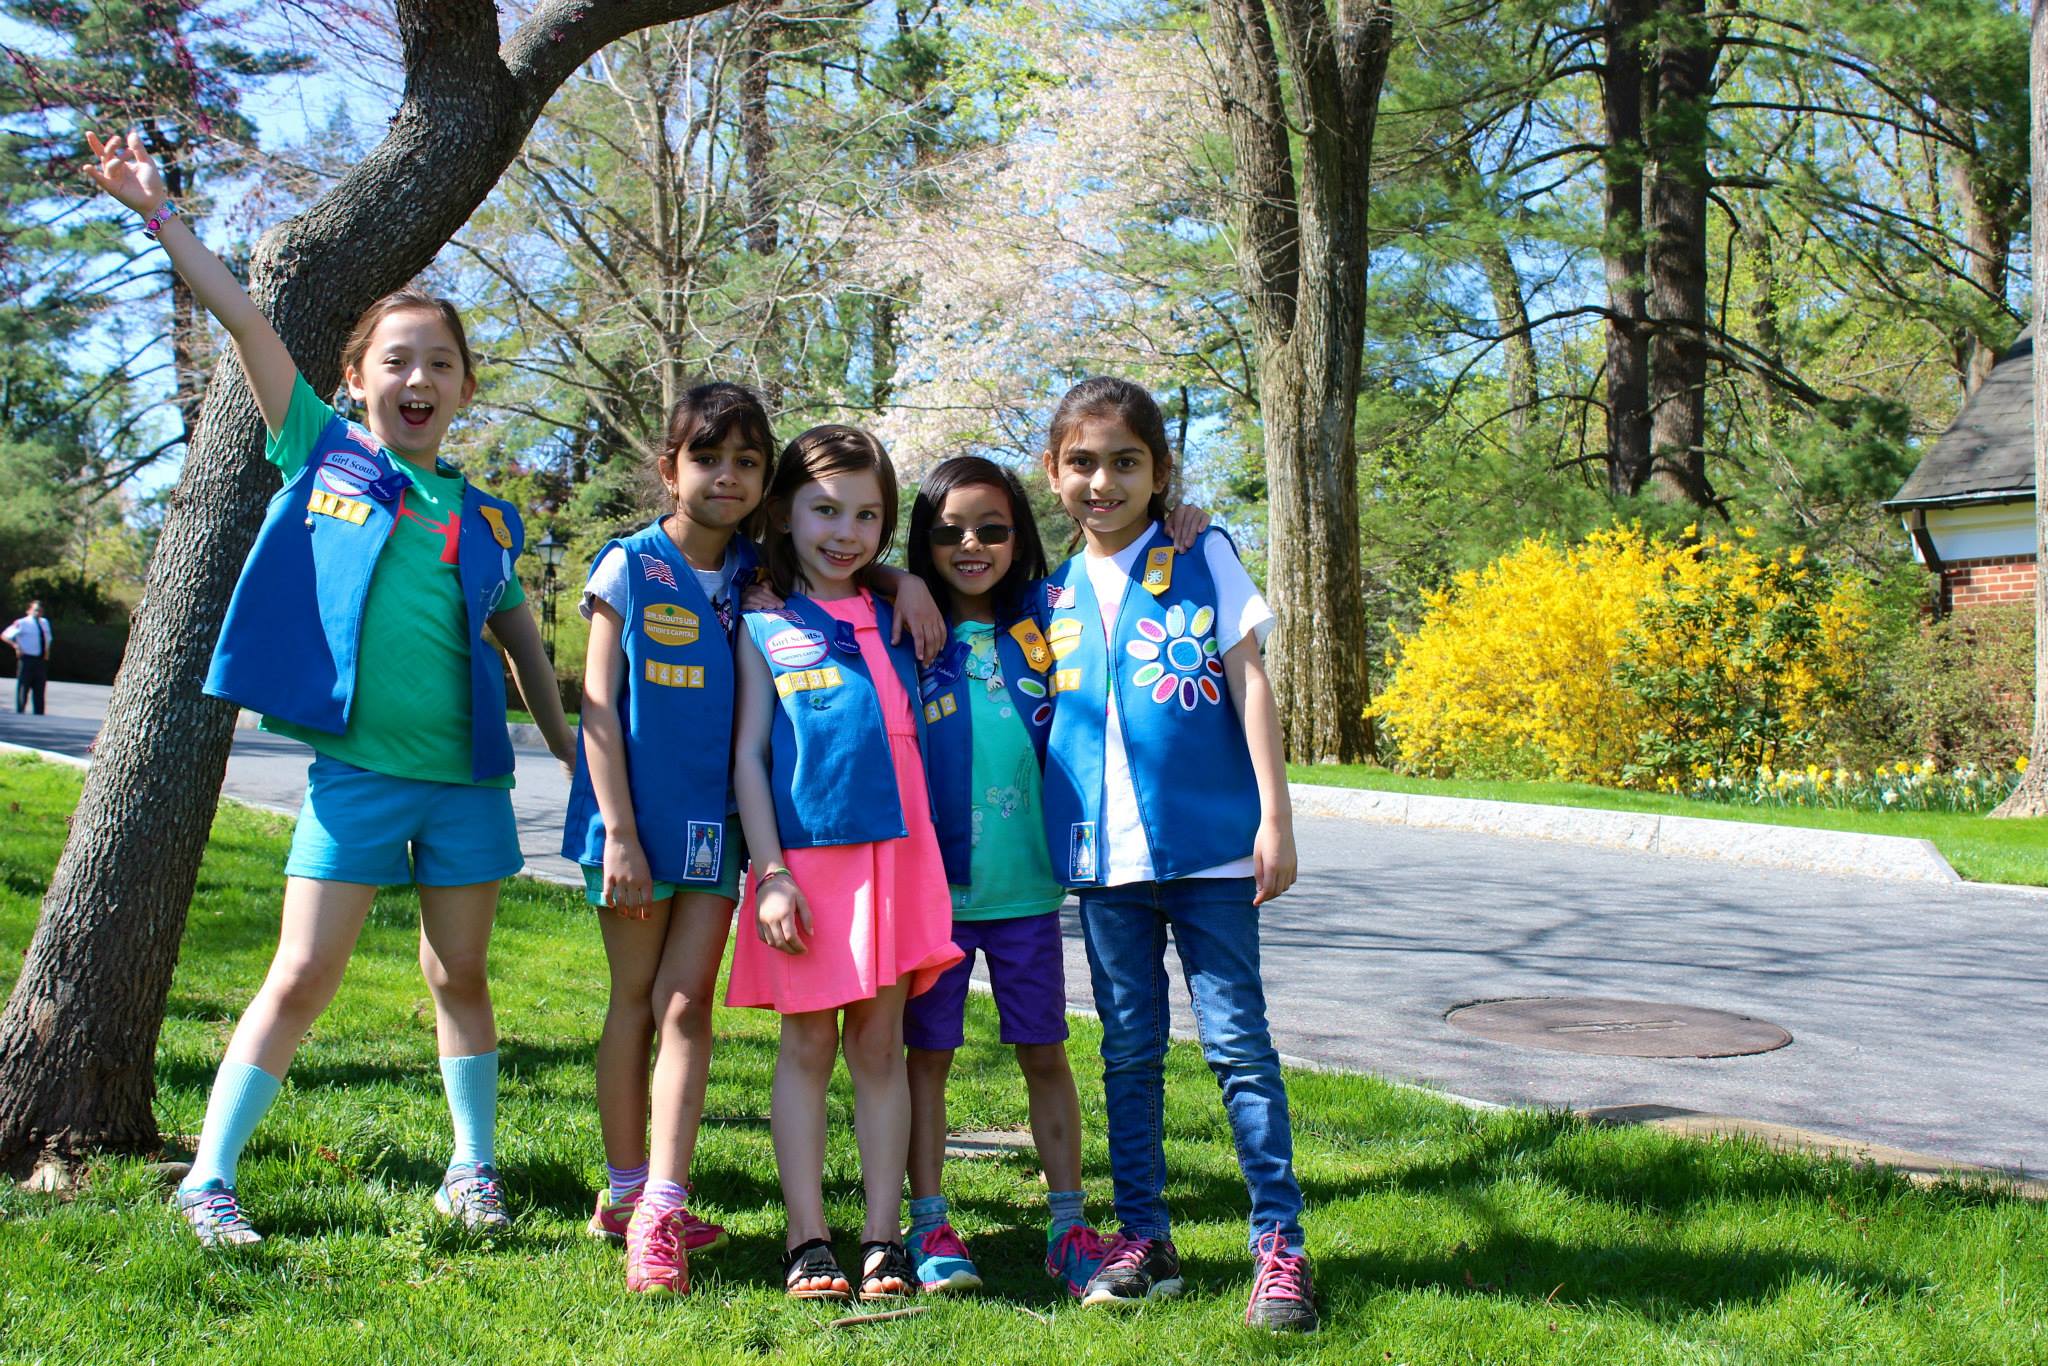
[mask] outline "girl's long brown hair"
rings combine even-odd
[[[800,434],[786,446],[777,461],[766,501],[772,513],[762,541],[763,558],[773,589],[784,597],[804,586],[789,531],[778,525],[775,513],[785,516],[796,493],[805,485],[830,475],[874,471],[880,488],[882,505],[881,535],[876,557],[857,572],[856,584],[873,589],[873,572],[892,544],[897,522],[898,482],[887,452],[876,438],[862,429],[842,424],[824,424]]]

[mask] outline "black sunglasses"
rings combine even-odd
[[[986,524],[972,528],[949,524],[935,524],[930,530],[930,539],[933,544],[952,546],[961,544],[970,530],[981,545],[991,546],[1005,544],[1012,535],[1012,527],[1002,524]]]

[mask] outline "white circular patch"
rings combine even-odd
[[[763,651],[773,663],[784,668],[806,668],[815,665],[825,657],[827,650],[824,635],[820,632],[802,627],[793,627],[776,633],[768,638]]]
[[[321,472],[322,481],[338,492],[344,491],[340,484],[333,481],[352,482],[358,485],[357,492],[380,477],[381,470],[374,460],[348,451],[334,451],[325,456]]]

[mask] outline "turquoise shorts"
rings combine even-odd
[[[286,867],[287,876],[375,885],[460,886],[497,881],[520,871],[523,863],[509,789],[401,778],[370,771],[324,755],[314,759]]]
[[[745,863],[744,840],[737,816],[727,816],[720,845],[722,853],[718,881],[714,883],[696,883],[680,884],[659,880],[654,881],[651,898],[654,902],[665,901],[680,893],[706,893],[738,902],[741,871]],[[593,906],[606,906],[603,892],[603,870],[601,865],[582,864],[587,900]]]

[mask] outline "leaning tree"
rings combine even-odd
[[[79,805],[14,990],[0,1019],[0,1164],[17,1170],[45,1153],[63,1159],[88,1150],[145,1151],[156,1148],[154,1057],[177,952],[231,745],[236,709],[200,691],[225,606],[278,476],[261,457],[264,428],[239,366],[222,365],[209,383]],[[249,288],[316,389],[331,390],[339,380],[339,348],[350,325],[373,300],[418,275],[485,198],[557,86],[603,45],[636,29],[722,9],[725,0],[544,0],[503,40],[491,0],[394,0],[405,75],[402,99],[384,141],[309,210],[264,235],[251,262]]]

